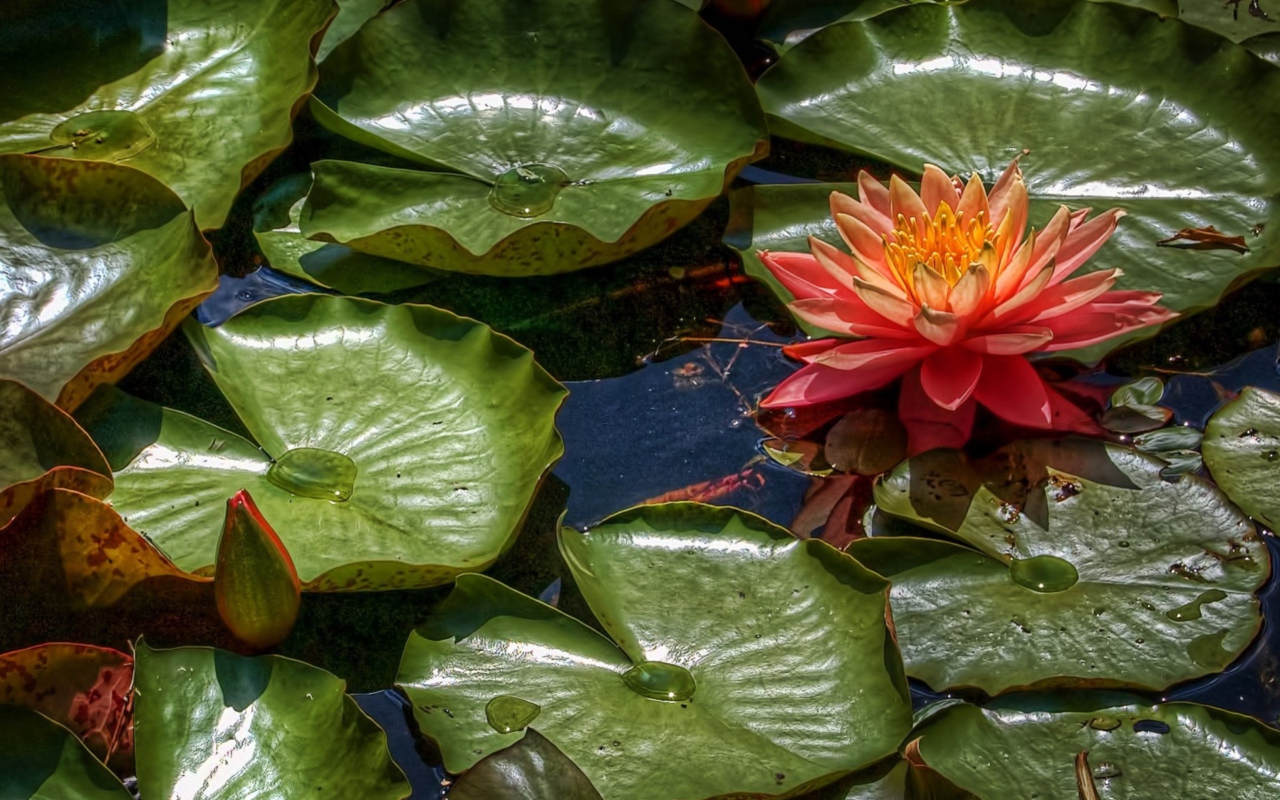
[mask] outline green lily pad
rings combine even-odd
[[[20,706],[0,705],[0,796],[8,800],[132,800],[132,796],[124,786],[70,731],[39,713]]]
[[[135,689],[135,730],[139,793],[149,797],[179,797],[195,800],[260,797],[278,798],[396,800],[410,796],[410,784],[389,756],[386,735],[345,692],[345,683],[327,672],[292,659],[275,656],[248,658],[209,648],[155,650],[140,642],[136,654]]]
[[[338,12],[327,29],[316,54],[316,63],[323,61],[333,49],[356,33],[362,25],[388,5],[393,0],[337,0]]]
[[[98,395],[80,416],[117,471],[111,504],[182,568],[193,571],[213,565],[226,499],[247,488],[290,554],[306,590],[319,591],[412,588],[450,582],[461,572],[486,569],[514,538],[542,476],[564,450],[553,418],[566,393],[519,345],[481,324],[429,306],[392,306],[349,298],[297,294],[257,304],[215,330],[190,322],[185,329],[211,375],[258,444],[188,415],[144,403],[117,392]]]
[[[1274,146],[1274,132],[1280,125],[1280,73],[1241,47],[1203,30],[1140,10],[1107,3],[1020,3],[1013,0],[957,4],[916,4],[863,21],[833,24],[790,50],[759,80],[758,89],[775,134],[820,141],[868,155],[914,173],[927,161],[964,176],[975,170],[989,182],[1019,153],[1033,205],[1030,224],[1043,227],[1052,206],[1122,208],[1129,212],[1114,236],[1090,261],[1094,268],[1119,267],[1125,271],[1116,288],[1161,291],[1170,308],[1186,313],[1213,305],[1227,288],[1259,270],[1280,264],[1280,153]],[[1243,236],[1250,251],[1157,245],[1183,229],[1211,226],[1229,236]],[[1118,339],[1078,353],[1094,359],[1123,341]],[[825,197],[809,219],[827,215]]]
[[[1233,9],[1228,3],[1206,2],[1202,0],[1178,0],[1178,16],[1185,22],[1208,29],[1234,42],[1245,42],[1253,38],[1270,34],[1280,33],[1280,13],[1274,9],[1274,4],[1265,2],[1259,3],[1270,20],[1251,15],[1248,10],[1250,0],[1242,0],[1237,8]]]
[[[586,533],[562,528],[559,545],[576,583],[610,639],[554,609],[482,575],[462,575],[452,595],[407,643],[398,682],[411,698],[419,727],[440,745],[447,769],[459,772],[520,739],[531,724],[582,770],[606,800],[653,799],[655,774],[662,773],[661,796],[692,798],[732,796],[793,797],[894,753],[909,725],[910,705],[898,654],[885,618],[885,582],[824,542],[799,540],[762,519],[736,509],[679,503],[640,507],[611,517]]]
[[[1280,528],[1280,437],[1280,395],[1253,387],[1245,387],[1237,398],[1223,406],[1209,420],[1201,447],[1204,461],[1215,481],[1232,500],[1246,512],[1273,530]]]
[[[1249,643],[1262,623],[1255,592],[1270,575],[1269,555],[1252,524],[1211,485],[1191,475],[1172,482],[1161,478],[1164,462],[1124,448],[1107,446],[1107,455],[1131,487],[1101,484],[1047,467],[1047,479],[1029,492],[1042,492],[1048,518],[1045,526],[982,486],[976,491],[963,522],[953,529],[920,512],[930,494],[954,493],[959,482],[928,466],[927,458],[908,461],[878,484],[875,495],[880,511],[941,531],[963,543],[890,536],[853,542],[847,552],[892,581],[891,606],[908,673],[939,689],[972,685],[993,694],[1014,688],[1093,685],[1162,689],[1176,682],[1223,670]]]
[[[102,498],[111,491],[110,467],[90,437],[64,412],[22,384],[0,378],[0,526],[5,525],[36,494],[53,487],[71,488]]]
[[[521,739],[507,748],[486,757],[457,780],[449,790],[451,800],[491,800],[495,798],[519,797],[534,800],[601,800],[601,796],[574,763],[538,732],[530,728]]]
[[[1014,786],[1020,796],[1062,800],[1092,797],[1121,799],[1189,797],[1205,800],[1264,800],[1280,793],[1280,733],[1250,718],[1196,704],[1175,702],[1154,706],[1128,705],[1055,711],[1012,707],[979,708],[968,704],[951,704],[933,713],[915,730],[907,754],[921,765],[947,779],[973,800],[1005,800]],[[1093,796],[1077,788],[1077,771],[1083,781],[1092,781]]]
[[[14,120],[1,111],[0,152],[45,154],[97,161],[124,161],[166,183],[193,209],[201,229],[221,227],[237,192],[291,141],[291,117],[315,84],[316,72],[312,57],[312,41],[334,15],[334,0],[170,0],[162,4],[148,3],[142,20],[133,20],[121,4],[114,24],[140,38],[151,58],[142,63],[126,48],[106,59],[105,81],[81,102],[69,105],[61,92],[52,93]],[[24,55],[24,72],[45,67],[53,76],[38,81],[56,84],[65,59],[50,58],[50,48],[64,52],[63,33],[73,37],[84,22],[76,11],[50,3],[39,24],[25,26],[15,49]],[[117,58],[134,68],[125,72]]]
[[[131,167],[35,156],[5,155],[0,156],[0,317],[6,321],[0,336],[0,377],[17,380],[65,408],[73,408],[99,384],[118,379],[155,347],[190,310],[217,285],[217,268],[207,245],[178,197],[154,179]]]
[[[254,204],[254,232],[259,245],[272,268],[323,287],[332,288],[349,295],[384,293],[415,287],[432,281],[444,273],[431,269],[360,252],[347,246],[306,239],[299,228],[299,219],[311,182],[311,175],[293,175],[279,181]]]
[[[656,242],[699,214],[745,164],[763,155],[768,147],[764,118],[742,66],[726,43],[689,9],[674,2],[556,0],[531,7],[517,0],[482,0],[468,3],[409,0],[376,16],[326,58],[313,106],[318,121],[349,138],[441,173],[329,160],[314,164],[315,185],[301,216],[301,230],[307,237],[347,245],[367,253],[443,269],[508,276],[556,273],[615,260]]]

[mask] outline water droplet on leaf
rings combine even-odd
[[[544,164],[529,164],[515,167],[497,176],[489,194],[489,201],[492,207],[505,214],[523,218],[535,217],[550,211],[560,190],[569,182],[567,174],[556,166]]]
[[[63,157],[107,161],[121,161],[138,154],[155,143],[156,137],[145,121],[134,112],[122,110],[105,110],[89,112],[67,119],[55,127],[50,134],[50,140],[62,147],[41,148],[41,152],[49,152]]]
[[[1014,559],[1010,565],[1010,575],[1014,582],[1024,587],[1040,593],[1051,593],[1063,591],[1072,587],[1078,582],[1078,572],[1072,564],[1056,556],[1045,555],[1024,559]]]
[[[491,728],[500,733],[509,733],[527,728],[538,716],[541,710],[540,706],[517,697],[508,695],[499,695],[490,700],[485,708],[486,719]]]
[[[1203,605],[1220,601],[1226,599],[1227,595],[1224,591],[1213,589],[1204,592],[1188,604],[1172,609],[1166,613],[1166,617],[1174,621],[1186,621],[1197,620],[1201,618]]]
[[[337,452],[315,448],[296,448],[285,453],[271,465],[266,477],[275,485],[297,496],[341,502],[349,499],[353,492],[357,469],[355,464],[349,457]]]
[[[640,695],[650,699],[674,702],[686,700],[692,697],[696,688],[694,678],[688,670],[680,666],[657,661],[649,661],[637,665],[622,675],[623,680],[630,689]]]

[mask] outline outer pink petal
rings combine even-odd
[[[891,202],[888,188],[864,170],[860,170],[857,179],[860,202],[884,216],[890,230],[893,226],[893,216],[891,212]]]
[[[1092,345],[1115,337],[1130,331],[1169,320],[1177,316],[1176,312],[1160,307],[1145,307],[1140,310],[1120,312],[1110,309],[1089,306],[1072,314],[1045,321],[1045,325],[1054,330],[1055,336],[1053,342],[1043,348],[1043,352],[1054,352]]]
[[[828,338],[805,341],[785,346],[782,351],[789,357],[807,363],[811,363],[817,357],[834,347],[848,341],[843,339]]]
[[[903,297],[898,296],[883,287],[855,278],[855,291],[865,304],[878,313],[894,326],[909,327],[917,312],[915,305]]]
[[[1108,239],[1116,229],[1119,219],[1126,215],[1125,211],[1117,208],[1108,211],[1072,229],[1056,254],[1055,263],[1054,284],[1066,279],[1089,259]]]
[[[759,403],[762,408],[800,407],[839,399],[881,387],[891,382],[912,366],[912,362],[906,361],[892,366],[854,370],[835,369],[821,364],[813,364],[803,367],[785,380],[767,397]]]
[[[843,288],[849,290],[853,289],[853,278],[861,274],[862,270],[853,257],[835,247],[821,240],[811,236],[809,240],[810,251],[822,268],[829,273],[834,281]]]
[[[1005,169],[988,194],[988,203],[990,211],[990,218],[989,222],[994,229],[998,229],[1003,221],[1009,206],[1009,192],[1014,183],[1021,180],[1022,176],[1017,157]]]
[[[969,338],[961,344],[963,348],[979,353],[994,355],[1018,355],[1043,349],[1053,338],[1054,334],[1048,327],[1015,326],[1000,332]]]
[[[902,365],[899,373],[936,351],[937,347],[919,340],[910,341],[896,340],[865,339],[838,345],[813,359],[813,363],[841,370],[879,369]]]
[[[819,263],[814,256],[804,253],[760,251],[759,255],[763,263],[780,283],[797,299],[805,299],[821,297],[830,297],[842,292],[843,288]]]
[[[1035,274],[1046,265],[1051,259],[1055,259],[1058,252],[1070,233],[1071,213],[1065,206],[1061,206],[1043,230],[1035,237],[1034,246],[1028,268],[1028,274]]]
[[[931,400],[939,406],[949,411],[955,411],[968,400],[975,390],[982,372],[983,356],[962,348],[946,348],[931,355],[922,363],[919,377],[922,387]]]
[[[926,210],[931,215],[936,215],[940,204],[944,203],[953,211],[958,207],[959,195],[951,178],[938,167],[932,164],[926,164],[924,168],[924,174],[922,179],[920,196]]]
[[[922,226],[927,209],[917,193],[901,178],[895,174],[890,178],[889,192],[891,207],[891,218],[896,221],[900,215],[909,220],[914,219]]]
[[[937,448],[959,448],[967,441],[972,429],[977,402],[971,398],[954,411],[943,409],[930,399],[922,385],[920,376],[921,370],[917,369],[907,373],[904,377],[899,397],[899,416],[908,430],[908,454],[913,455]]]
[[[1036,428],[1049,428],[1052,423],[1052,407],[1043,381],[1028,361],[1022,356],[985,356],[982,374],[974,393],[975,399],[1001,418],[1022,426]]]
[[[864,264],[872,268],[875,272],[896,283],[899,280],[887,264],[885,254],[885,241],[882,234],[876,232],[861,220],[854,216],[840,212],[834,217],[838,232],[855,257]]]
[[[832,219],[842,214],[854,217],[862,222],[878,236],[890,233],[894,226],[887,214],[888,203],[886,190],[885,211],[838,192],[832,192],[829,201]]]
[[[1092,302],[1106,293],[1114,284],[1119,271],[1114,269],[1096,272],[1062,282],[1056,285],[1051,285],[1023,308],[1021,314],[1026,316],[1029,321],[1037,323],[1072,312]]]
[[[989,220],[990,212],[986,190],[978,173],[973,173],[960,196],[956,212],[967,225],[968,221],[976,219],[979,213],[984,214]]]
[[[812,298],[793,302],[787,306],[794,314],[809,323],[831,331],[856,336],[871,336],[893,339],[917,339],[920,335],[913,329],[891,326],[883,317],[866,306],[856,296],[850,299]]]

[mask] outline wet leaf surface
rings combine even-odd
[[[876,488],[878,509],[944,533],[961,543],[892,536],[856,541],[847,552],[892,581],[891,605],[908,672],[938,690],[972,685],[992,694],[1015,688],[1037,687],[1120,686],[1154,689],[1224,669],[1252,641],[1262,622],[1255,593],[1270,574],[1270,555],[1253,527],[1214,487],[1191,475],[1170,482],[1160,475],[1164,463],[1119,447],[1106,446],[1106,456],[1131,485],[1127,488],[1098,483],[1049,468],[1046,480],[1030,484],[1027,496],[1042,495],[1048,513],[1045,525],[984,487],[976,489],[963,521],[953,529],[926,515],[913,498],[968,492],[963,484],[920,459],[905,463]]]
[[[100,383],[116,381],[143,357],[216,285],[216,267],[207,245],[176,195],[146,174],[126,166],[32,156],[1,155],[0,168],[0,316],[7,321],[0,335],[0,376],[19,381],[64,408],[74,408]]]
[[[360,797],[370,800],[396,800],[410,796],[409,784],[388,753],[385,733],[346,695],[344,682],[325,671],[279,656],[244,657],[208,648],[155,650],[140,642],[137,653],[135,715],[139,792],[148,797],[179,797],[197,800],[234,797],[313,798],[320,800]]]
[[[350,139],[438,172],[342,161],[316,162],[316,181],[300,221],[305,236],[351,246],[367,253],[438,268],[496,275],[546,275],[612,261],[661,240],[703,210],[743,165],[767,151],[763,117],[742,67],[720,37],[677,3],[599,3],[565,0],[530,7],[500,0],[471,3],[434,3],[412,0],[378,15],[325,59],[313,109],[319,121]],[[679,88],[659,95],[649,91],[655,82]]]
[[[1208,422],[1202,447],[1205,463],[1217,484],[1245,511],[1273,530],[1280,524],[1280,505],[1277,501],[1280,491],[1280,394],[1246,386],[1237,398],[1223,406]]]
[[[448,796],[454,800],[487,800],[504,797],[519,797],[531,800],[602,800],[600,795],[581,771],[549,741],[535,730],[529,729],[521,739],[514,744],[483,759],[453,784]]]
[[[313,86],[317,72],[311,59],[311,39],[322,30],[336,9],[332,0],[170,0],[145,2],[117,7],[114,16],[95,10],[107,30],[118,27],[117,42],[137,41],[135,48],[98,46],[103,70],[95,75],[77,69],[72,74],[101,80],[82,101],[61,91],[29,98],[24,115],[14,118],[0,110],[0,153],[41,152],[62,157],[103,161],[123,160],[171,187],[194,212],[201,229],[222,226],[237,192],[291,141],[291,117]],[[18,29],[12,50],[20,55],[24,74],[36,74],[39,82],[55,83],[64,59],[48,59],[49,48],[65,49],[63,36],[78,37],[83,21],[75,4],[48,4]]]
[[[460,572],[485,569],[512,540],[543,474],[563,450],[553,417],[565,394],[521,346],[477,323],[427,306],[389,306],[362,300],[309,295],[284,297],[255,306],[215,330],[191,322],[186,329],[213,378],[261,446],[195,418],[106,392],[81,416],[118,471],[111,503],[183,568],[197,570],[213,564],[225,500],[247,487],[290,553],[305,589],[312,591],[414,588],[449,582]]]
[[[625,511],[586,533],[562,529],[560,546],[579,586],[609,639],[555,610],[482,576],[464,576],[437,616],[410,639],[398,680],[413,702],[418,723],[441,747],[447,767],[458,772],[521,738],[522,732],[491,724],[493,706],[509,696],[539,707],[535,727],[586,773],[604,798],[652,798],[654,771],[679,762],[663,790],[674,796],[713,797],[741,792],[767,798],[819,786],[893,752],[905,731],[909,702],[884,616],[884,583],[824,543],[797,541],[783,530],[742,512],[692,504],[672,504]],[[725,603],[733,608],[734,623],[724,623]],[[678,593],[681,603],[653,602]]]

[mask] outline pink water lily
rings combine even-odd
[[[1073,212],[1062,206],[1042,230],[1028,232],[1028,193],[1016,159],[988,192],[976,173],[966,183],[926,164],[919,194],[897,175],[885,186],[863,171],[858,176],[858,199],[833,192],[830,211],[850,253],[812,237],[809,253],[761,252],[763,262],[795,298],[788,306],[799,319],[855,339],[822,339],[791,346],[787,353],[806,363],[760,403],[764,407],[797,407],[834,400],[885,385],[903,376],[899,407],[915,452],[934,446],[957,446],[967,439],[978,403],[1009,422],[1032,428],[1068,430],[1091,424],[1087,415],[1044,382],[1026,358],[1027,354],[1077,349],[1177,316],[1158,304],[1160,293],[1111,290],[1120,270],[1108,269],[1070,278],[1111,236],[1124,212],[1117,208],[1089,218],[1090,208]]]

